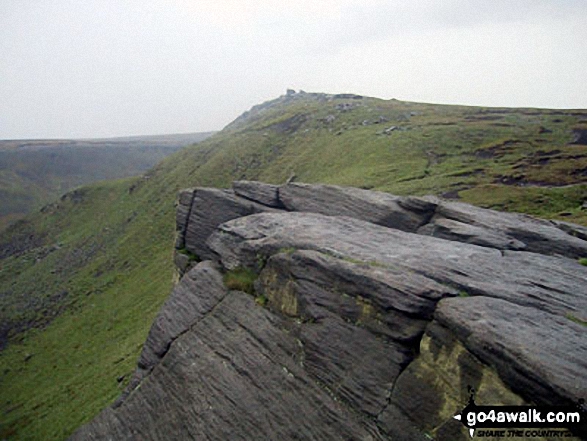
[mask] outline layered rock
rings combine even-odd
[[[314,185],[298,183],[290,183],[280,186],[249,181],[236,181],[231,190],[200,188],[184,190],[179,195],[176,222],[177,235],[176,248],[176,262],[182,275],[189,266],[190,258],[204,259],[215,258],[206,245],[206,241],[217,226],[230,220],[256,213],[281,211],[318,213],[330,216],[346,216],[394,229],[442,238],[448,240],[478,245],[499,250],[523,250],[543,254],[575,258],[587,256],[587,228],[563,222],[541,220],[525,215],[510,213],[501,213],[460,203],[446,201],[431,197],[402,197],[380,192],[330,185]]]
[[[585,237],[580,238],[580,232],[584,232],[584,228],[560,222],[555,222],[538,219],[525,215],[510,213],[502,213],[457,202],[442,202],[438,201],[435,212],[429,223],[417,231],[421,234],[428,234],[446,239],[482,245],[502,250],[521,250],[550,255],[558,255],[576,258],[585,256]]]
[[[427,222],[434,213],[435,205],[423,199],[413,198],[403,198],[386,193],[328,185],[315,185],[296,183],[291,183],[280,187],[278,192],[279,200],[288,211],[309,212],[318,213],[333,216],[347,216],[384,226],[405,231],[414,231]]]
[[[144,378],[150,374],[153,369],[169,351],[172,343],[208,314],[226,295],[228,291],[224,285],[222,276],[217,265],[210,261],[206,261],[199,264],[185,275],[175,287],[169,297],[160,310],[151,327],[138,362],[138,366],[121,397],[115,402],[115,407],[119,406],[134,389],[138,387]]]
[[[272,209],[259,203],[236,195],[234,191],[208,188],[198,188],[180,191],[176,219],[176,228],[177,232],[175,261],[181,276],[192,266],[189,264],[197,260],[209,259],[213,256],[206,245],[206,240],[219,224],[240,217],[271,210]],[[264,198],[260,195],[260,199]]]
[[[398,197],[364,190],[290,183],[281,187],[242,181],[231,190],[198,189],[181,192],[177,216],[178,248],[211,260],[189,266],[151,328],[130,387],[118,402],[76,433],[72,439],[321,439],[466,440],[469,435],[453,417],[467,404],[469,386],[476,389],[478,405],[517,404],[570,405],[587,396],[587,269],[575,260],[587,254],[587,245],[580,226],[538,220],[522,215],[500,213],[431,198]],[[222,274],[236,271],[255,276],[254,295],[226,289]]]

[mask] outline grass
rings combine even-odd
[[[129,375],[133,370],[145,336],[160,305],[171,288],[172,266],[169,260],[169,245],[173,239],[172,231],[159,230],[154,224],[161,214],[152,206],[144,214],[128,221],[137,207],[128,191],[131,181],[125,180],[89,188],[86,199],[80,202],[62,201],[60,207],[53,207],[51,216],[38,218],[38,230],[58,236],[51,239],[61,243],[61,248],[39,260],[42,249],[33,249],[18,258],[4,259],[0,276],[3,284],[12,282],[14,304],[2,305],[3,320],[9,310],[26,304],[25,299],[35,305],[43,302],[45,293],[68,291],[65,303],[57,305],[47,301],[40,311],[29,307],[26,313],[38,319],[41,329],[32,329],[22,334],[0,354],[1,377],[0,400],[3,421],[0,439],[14,432],[19,439],[64,439],[78,426],[89,419],[118,395],[121,387],[116,378]],[[55,307],[66,310],[56,317],[51,312]],[[172,215],[173,205],[168,204],[167,210]],[[27,354],[34,354],[27,362]],[[118,210],[107,210],[114,205]]]
[[[240,267],[233,270],[227,272],[224,276],[224,282],[227,288],[233,290],[237,290],[245,292],[249,294],[254,295],[255,290],[254,287],[254,283],[257,278],[257,274],[252,270],[247,268]]]
[[[582,265],[587,266],[587,258],[581,258],[577,261]]]
[[[263,295],[260,295],[255,298],[255,302],[259,305],[264,307],[265,306],[266,306],[268,302],[268,298],[267,297]]]
[[[566,315],[567,318],[572,321],[583,326],[587,327],[587,321],[581,319],[569,313],[569,314]]]
[[[343,113],[336,106],[345,100],[322,100],[303,96],[255,109],[208,140],[172,155],[142,177],[100,183],[84,187],[0,233],[0,253],[9,243],[21,245],[21,250],[0,263],[0,329],[7,323],[13,329],[8,347],[0,353],[0,439],[62,440],[115,399],[124,383],[116,380],[132,372],[151,322],[171,289],[176,195],[179,189],[194,186],[228,187],[233,179],[254,179],[281,185],[294,172],[297,180],[355,186],[401,194],[441,194],[454,191],[465,201],[502,210],[523,212],[587,225],[587,212],[579,207],[587,198],[587,187],[581,174],[587,146],[569,145],[574,127],[587,116],[587,112],[555,114],[550,110],[492,109],[386,101],[369,98],[352,102],[355,107]],[[227,286],[254,294],[255,273],[237,270],[225,274]],[[522,185],[506,185],[501,181],[522,176]],[[394,124],[402,128],[384,136],[378,133]],[[543,187],[531,183],[540,180],[557,186]],[[328,115],[336,116],[331,123],[324,122]],[[388,121],[377,125],[380,115]],[[481,119],[489,114],[498,120]]]
[[[200,262],[202,261],[200,257],[196,254],[190,251],[185,248],[180,248],[182,249],[177,249],[177,252],[184,255],[188,256],[189,260],[189,262]]]

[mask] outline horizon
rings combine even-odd
[[[0,5],[0,44],[4,52],[0,64],[0,98],[4,104],[0,112],[0,139],[96,139],[219,131],[247,109],[284,93],[286,89],[325,91],[433,104],[491,107],[556,109],[587,109],[587,84],[583,81],[587,65],[587,31],[582,22],[587,4],[579,0],[522,0],[514,3],[504,0],[453,0],[441,3],[417,0],[407,5],[399,1],[369,0],[327,0],[318,4],[306,0],[288,3],[258,0],[245,3],[234,0],[116,2],[112,0],[80,2],[69,0],[43,2],[7,0]]]
[[[140,138],[175,136],[186,136],[207,133],[216,133],[221,130],[208,130],[210,131],[194,132],[170,133],[139,134],[124,135],[118,136],[96,137],[72,138],[24,138],[4,139],[0,139],[0,142],[24,142],[28,141],[32,142],[53,141],[87,141],[108,140]]]
[[[239,115],[220,128],[215,130],[209,130],[174,133],[152,133],[123,135],[88,137],[66,138],[18,138],[4,139],[0,138],[0,142],[24,142],[28,141],[32,142],[53,141],[91,141],[140,138],[174,136],[185,136],[204,133],[216,133],[220,132],[241,116],[249,111],[255,106],[276,99],[274,98],[253,105],[239,114]],[[582,111],[587,110],[587,107],[583,108],[541,107],[519,107],[497,106],[487,106],[453,103],[437,103],[406,100],[398,100],[394,98],[385,99],[372,96],[361,96],[365,98],[380,99],[386,101],[390,101],[394,100],[407,103],[436,105],[441,106],[469,107],[473,108],[498,109],[518,110],[563,111]],[[311,92],[303,91],[308,94],[317,93],[324,93],[327,95],[335,95],[334,93],[322,92]],[[354,94],[351,92],[342,92],[339,94]],[[302,90],[295,90],[296,94]],[[284,97],[284,93],[277,98]]]

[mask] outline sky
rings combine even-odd
[[[508,107],[587,108],[587,0],[577,0],[159,0],[0,0],[0,139],[79,138],[178,133],[218,130],[255,104],[283,95],[288,88],[310,92],[353,93],[382,98],[437,103]]]

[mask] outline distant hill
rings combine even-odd
[[[63,140],[0,140],[0,229],[4,228],[7,224],[48,203],[70,190],[78,186],[102,180],[122,178],[137,175],[149,169],[166,156],[185,146],[201,141],[213,133],[202,133],[97,139]]]
[[[118,396],[132,373],[151,323],[172,288],[176,201],[178,189],[199,186],[229,187],[233,180],[246,179],[281,184],[290,179],[301,182],[347,185],[405,195],[434,194],[504,211],[516,211],[587,225],[587,148],[584,135],[587,129],[587,110],[515,109],[436,105],[344,95],[296,93],[256,106],[210,138],[174,153],[141,176],[96,183],[76,189],[0,233],[0,342],[7,344],[0,356],[0,413],[2,420],[0,438],[63,440],[81,424],[88,421]]]

